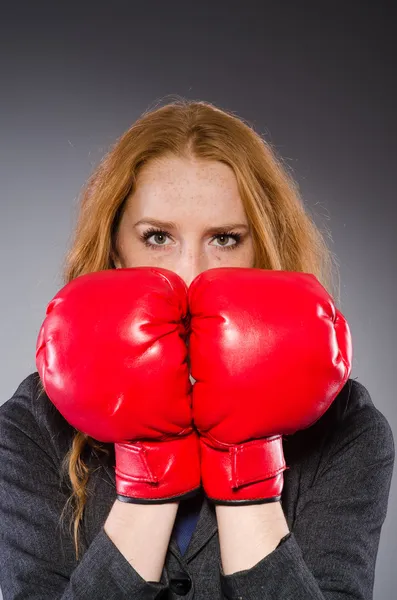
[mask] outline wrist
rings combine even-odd
[[[216,506],[216,512],[219,534],[223,572],[226,575],[251,568],[277,548],[281,541],[290,531],[280,502],[273,503],[255,506]]]
[[[143,504],[126,503],[116,498],[104,527],[110,529],[122,529],[126,527],[136,526],[140,526],[144,527],[162,516],[166,519],[171,519],[176,516],[179,504],[178,501],[161,504],[141,505]]]

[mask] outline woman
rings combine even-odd
[[[37,366],[0,410],[0,528],[1,584],[5,600],[19,598],[156,599],[160,598],[303,599],[372,598],[378,541],[386,514],[394,459],[394,441],[390,426],[361,383],[351,378],[351,342],[348,324],[333,303],[332,256],[299,197],[297,187],[270,147],[243,121],[204,102],[181,101],[145,114],[119,139],[90,178],[83,194],[76,235],[66,261],[65,286],[48,306],[37,344]]]

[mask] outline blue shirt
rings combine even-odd
[[[188,546],[198,520],[203,501],[204,493],[201,488],[195,496],[180,501],[174,527],[175,536],[182,555],[186,552]]]

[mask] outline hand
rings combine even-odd
[[[283,486],[283,472],[287,467],[283,456],[282,436],[310,426],[323,415],[347,380],[351,371],[352,350],[349,327],[342,314],[335,308],[332,298],[312,274],[234,267],[209,269],[197,276],[190,286],[188,296],[191,324],[189,348],[193,378],[197,381],[193,388],[193,418],[200,436],[202,481],[207,497],[222,504],[268,502],[280,500]]]
[[[115,443],[116,475],[116,488],[119,500],[137,503],[158,503],[178,500],[191,494],[200,487],[200,466],[197,434],[192,426],[191,389],[188,371],[185,321],[187,309],[187,288],[182,279],[170,270],[143,267],[127,269],[109,270],[86,274],[71,281],[50,301],[37,341],[36,364],[47,395],[67,421],[75,428],[100,441]]]

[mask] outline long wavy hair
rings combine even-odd
[[[127,198],[135,191],[139,170],[152,159],[165,154],[221,161],[232,168],[237,180],[240,194],[252,231],[256,268],[297,271],[313,273],[338,303],[339,291],[337,260],[325,242],[325,236],[332,238],[327,228],[320,230],[302,200],[291,170],[269,142],[265,141],[248,122],[228,111],[222,110],[207,102],[179,99],[145,112],[112,146],[92,173],[82,189],[79,201],[79,212],[73,240],[65,259],[63,279],[65,284],[83,274],[114,268],[115,239]],[[88,445],[99,452],[109,455],[109,445],[98,442],[76,429],[71,446],[63,461],[62,471],[69,479],[69,488],[73,491],[67,503],[72,505],[70,525],[77,559],[79,558],[79,535],[87,497],[87,484],[91,472],[82,456]]]

